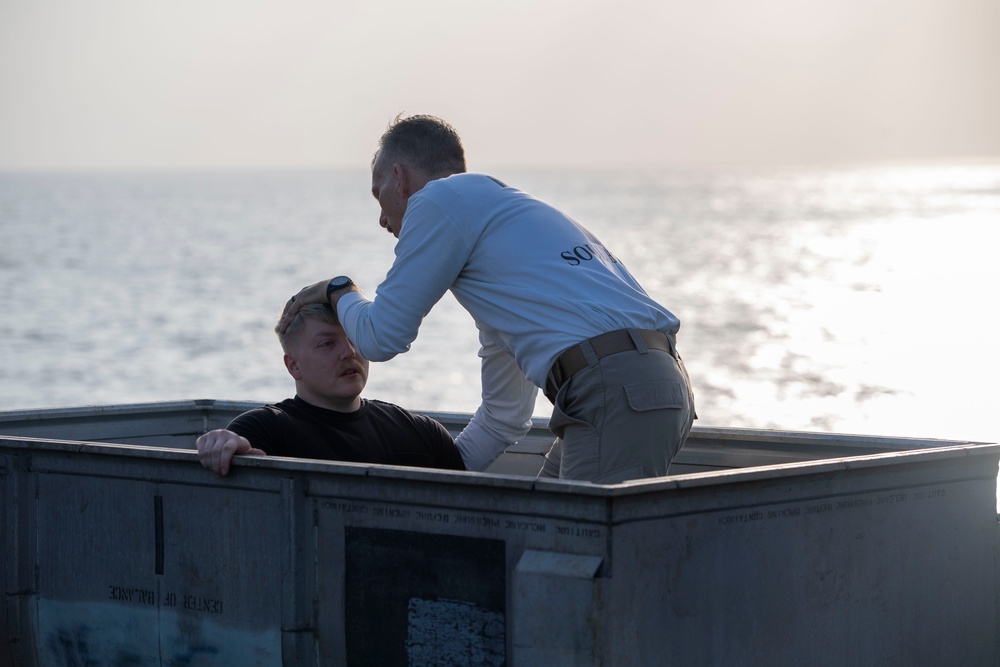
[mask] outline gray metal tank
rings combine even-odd
[[[995,665],[999,663],[996,482],[1000,445],[856,436],[696,428],[669,477],[607,486],[530,477],[549,437],[540,429],[503,457],[497,467],[522,474],[469,473],[259,457],[240,457],[226,479],[202,469],[190,447],[199,433],[223,425],[249,403],[193,402],[0,413],[0,538],[3,542],[4,606],[0,616],[0,665],[472,665],[521,667],[559,665]],[[437,415],[455,431],[468,416]]]

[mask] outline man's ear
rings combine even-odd
[[[393,163],[391,167],[395,183],[397,194],[404,199],[408,198],[412,194],[410,181],[411,177],[410,171],[407,166],[401,163]]]
[[[302,374],[295,359],[289,354],[287,353],[282,357],[287,370],[292,377],[297,380],[301,379]]]

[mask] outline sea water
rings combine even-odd
[[[679,345],[695,388],[700,425],[1000,441],[1000,406],[997,295],[1000,278],[1000,162],[965,163],[766,168],[673,168],[611,171],[493,169],[492,174],[557,206],[593,231],[654,297],[682,319]],[[269,402],[294,393],[272,328],[285,301],[303,285],[346,273],[371,296],[393,261],[394,239],[379,227],[368,174],[362,169],[337,171],[0,174],[0,410],[207,398]],[[409,353],[373,366],[366,394],[416,409],[471,413],[479,403],[478,344],[474,322],[449,294],[431,311]],[[539,397],[535,414],[548,417],[548,403]]]

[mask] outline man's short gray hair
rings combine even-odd
[[[379,140],[378,148],[372,160],[372,171],[381,156],[385,158],[382,162],[383,166],[404,158],[433,178],[439,178],[467,171],[463,146],[457,131],[445,121],[432,115],[416,115],[405,117],[398,115]]]

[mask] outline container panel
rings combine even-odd
[[[675,515],[616,527],[616,607],[633,610],[628,616],[609,615],[617,639],[616,658],[639,663],[653,655],[670,656],[663,664],[792,664],[831,665],[997,664],[996,517],[989,507],[996,490],[987,479],[968,480],[954,467],[960,479],[924,484],[920,475],[890,469],[868,479],[868,490],[840,486],[837,479],[817,480],[801,479],[791,486],[758,485],[742,490],[720,488],[686,508],[682,502]],[[627,581],[643,583],[630,591]]]
[[[39,664],[260,664],[261,660],[281,661],[281,633],[281,525],[280,498],[274,495],[196,486],[162,485],[134,480],[52,474],[40,476],[37,514],[40,527],[38,544],[37,651]]]
[[[601,579],[597,578],[604,560],[599,556],[532,550],[525,550],[517,564],[513,589],[514,611],[512,622],[513,664],[538,665],[601,665],[603,609]]]
[[[345,530],[345,622],[347,665],[435,665],[459,667],[465,665],[499,666],[505,664],[506,608],[505,543],[497,540],[420,532],[350,527]]]

